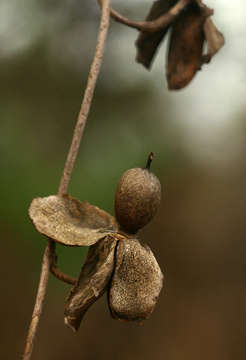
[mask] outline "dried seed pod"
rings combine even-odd
[[[207,16],[196,3],[192,2],[191,3],[176,20],[173,24],[170,38],[169,47],[167,69],[167,74],[168,86],[170,90],[180,89],[186,86],[192,79],[201,66],[203,49],[205,38],[203,26]]]
[[[212,18],[207,18],[204,24],[204,30],[207,46],[207,53],[203,55],[202,62],[205,63],[209,63],[214,55],[220,50],[223,45],[224,45],[225,41],[223,34],[219,31],[211,19]]]
[[[151,153],[147,163],[146,168],[134,168],[127,171],[122,175],[117,188],[115,196],[115,212],[116,218],[122,229],[122,230],[132,234],[136,233],[139,229],[146,225],[154,216],[159,206],[161,199],[161,187],[159,179],[150,171],[150,164],[153,157],[153,153]]]
[[[167,26],[160,30],[155,32],[150,32],[140,31],[139,35],[136,41],[137,54],[136,59],[137,62],[140,63],[148,69],[150,69],[155,55],[161,42],[162,42],[170,26],[171,25],[167,25]],[[177,2],[177,0],[158,0],[153,2],[152,6],[146,18],[146,21],[152,21],[167,13]]]
[[[46,197],[33,199],[29,209],[29,215],[34,225],[39,232],[60,243],[70,246],[87,246],[92,245],[102,238],[109,234],[112,234],[112,231],[117,231],[117,225],[115,219],[106,212],[97,207],[90,204],[86,201],[82,202],[68,195],[60,196],[53,195]]]
[[[108,294],[108,302],[111,313],[114,318],[119,319],[136,321],[140,321],[148,318],[153,311],[163,284],[163,275],[155,258],[149,247],[146,245],[141,245],[137,239],[126,239],[123,241],[119,241],[117,246],[116,255],[116,265],[110,288]]]
[[[106,290],[114,268],[114,259],[115,247],[117,243],[113,237],[109,236],[102,239],[90,247],[86,260],[82,268],[77,284],[72,289],[67,299],[65,307],[65,324],[70,327],[73,331],[77,331],[84,315],[88,309]]]

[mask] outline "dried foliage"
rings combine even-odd
[[[115,219],[106,212],[90,204],[87,201],[83,202],[73,198],[69,195],[60,196],[56,195],[52,195],[44,198],[35,198],[30,205],[29,212],[30,217],[34,225],[39,232],[59,243],[70,246],[90,246],[97,242],[98,240],[112,232],[117,230],[117,225]]]
[[[188,2],[184,8],[172,22],[167,25],[162,29],[150,34],[145,31],[141,31],[136,43],[137,51],[137,61],[143,64],[146,68],[150,68],[158,47],[170,28],[171,32],[168,49],[167,66],[167,76],[168,86],[170,90],[174,90],[181,89],[188,85],[196,73],[204,63],[208,63],[224,44],[224,37],[218,30],[210,18],[214,11],[208,8],[200,1],[193,0]],[[158,19],[162,12],[168,13],[177,2],[169,0],[158,0],[153,5],[146,20],[151,20]],[[207,45],[208,52],[204,55],[205,42]]]
[[[169,30],[170,24],[167,24],[162,30],[156,31],[152,33],[145,31],[141,31],[136,42],[137,52],[136,61],[142,64],[148,69],[150,69],[155,55],[158,48],[160,44]],[[162,15],[167,13],[178,0],[171,0],[163,1],[159,0],[154,2],[146,18],[146,21],[152,21],[158,19]]]
[[[214,11],[206,6],[202,0],[158,0],[153,3],[145,21],[139,22],[132,21],[122,16],[111,8],[111,15],[115,20],[140,31],[140,33],[136,41],[136,46],[137,50],[136,61],[142,64],[145,68],[150,69],[156,54],[161,43],[167,34],[169,29],[171,33],[169,42],[166,71],[168,86],[169,90],[174,90],[181,89],[188,85],[198,70],[200,70],[204,63],[209,63],[212,58],[220,49],[224,44],[224,39],[223,35],[215,26],[211,18]]]
[[[197,4],[190,4],[188,8],[179,16],[173,24],[169,44],[167,66],[167,75],[168,85],[170,89],[180,89],[184,87],[189,83],[196,73],[196,72],[201,66],[203,48],[205,37],[203,29],[204,23],[206,21],[206,17]]]

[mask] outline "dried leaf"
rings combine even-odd
[[[153,33],[141,31],[136,41],[137,54],[136,59],[137,62],[140,63],[148,69],[150,69],[153,59],[158,48],[161,42],[164,38],[169,28],[169,25],[159,31]],[[159,0],[154,2],[146,19],[148,21],[155,20],[169,11],[177,2],[176,0]]]
[[[153,254],[147,245],[141,245],[137,239],[126,239],[123,241],[119,241],[116,252],[116,266],[111,285],[109,290],[108,299],[109,306],[112,316],[117,319],[137,321],[147,319],[153,311],[163,284],[163,276],[158,264]]]
[[[53,195],[42,198],[35,198],[32,202],[29,209],[29,215],[34,225],[39,232],[60,243],[70,246],[88,246],[93,244],[102,238],[116,230],[117,232],[117,225],[114,218],[104,211],[86,201],[82,202],[73,198],[69,195],[65,195],[62,197]]]
[[[205,39],[203,27],[206,17],[200,7],[195,3],[191,3],[180,15],[173,24],[169,45],[167,72],[168,87],[172,90],[180,89],[186,86],[192,79],[198,70],[200,69],[203,49]]]
[[[207,18],[204,24],[204,28],[205,36],[207,44],[207,54],[203,55],[202,63],[209,63],[211,59],[221,48],[224,44],[225,42],[223,34],[217,29],[211,18]]]
[[[74,286],[71,291],[66,302],[65,309],[65,324],[75,331],[77,331],[84,315],[88,309],[106,290],[114,268],[114,255],[117,242],[112,236],[107,236],[106,238],[102,239],[97,243],[90,247],[87,257],[80,274],[77,285]]]

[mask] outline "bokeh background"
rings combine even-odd
[[[165,77],[166,41],[162,46],[150,72],[134,62],[136,31],[112,22],[103,65],[91,111],[69,190],[72,195],[82,200],[88,200],[113,214],[114,190],[122,172],[131,167],[143,166],[150,151],[156,154],[152,169],[159,177],[163,186],[163,199],[161,208],[154,221],[141,232],[142,239],[150,245],[165,274],[165,287],[152,317],[141,325],[114,321],[110,318],[105,297],[101,298],[88,312],[78,333],[74,334],[63,323],[64,301],[70,287],[50,277],[46,301],[33,353],[33,360],[102,359],[229,360],[245,358],[246,287],[245,246],[246,172],[245,152],[246,148],[246,34],[245,21],[246,5],[244,1],[206,0],[208,5],[215,8],[214,20],[226,38],[226,45],[210,64],[203,69],[186,89],[178,92],[168,92]],[[62,0],[0,0],[0,114],[1,184],[0,188],[1,242],[1,360],[20,359],[22,352],[36,294],[45,239],[34,230],[27,213],[32,198],[56,193],[74,127],[95,45],[100,12],[96,1]],[[71,249],[60,246],[58,250],[59,266],[69,274],[77,276],[87,250],[82,248]],[[150,6],[150,0],[127,1],[114,0],[113,5],[131,18],[142,19]]]

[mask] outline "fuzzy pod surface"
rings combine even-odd
[[[115,247],[117,243],[113,237],[109,236],[103,238],[98,242],[90,247],[86,260],[82,268],[77,284],[72,288],[66,301],[65,310],[65,324],[74,331],[78,330],[83,317],[91,305],[101,297],[106,290],[114,268],[114,259]]]
[[[149,318],[154,309],[163,285],[163,275],[157,262],[151,250],[146,244],[142,244],[135,238],[119,241],[116,253],[116,266],[109,289],[108,298],[109,307],[113,318],[130,321],[141,321]]]
[[[131,234],[135,234],[138,230],[146,225],[153,217],[156,213],[161,201],[161,185],[159,179],[147,168],[133,168],[126,171],[122,176],[118,184],[115,196],[115,215],[118,222],[123,230]]]

